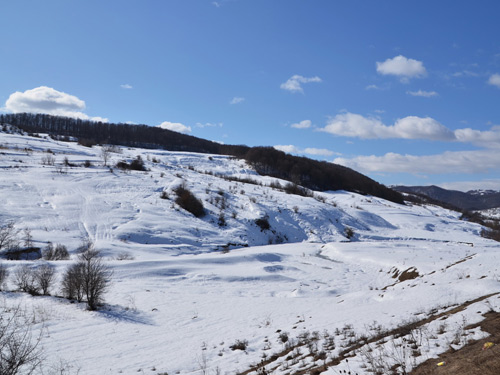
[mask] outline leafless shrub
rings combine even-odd
[[[83,280],[84,278],[83,273],[84,271],[82,266],[79,262],[68,267],[63,276],[62,283],[62,294],[67,298],[71,300],[77,300],[78,302],[82,302],[84,297],[83,284]]]
[[[280,342],[283,344],[287,343],[289,340],[289,334],[286,332],[280,332],[278,337],[279,337]]]
[[[35,270],[35,279],[37,286],[41,291],[43,295],[49,295],[49,290],[53,284],[55,276],[55,269],[48,264],[43,264]]]
[[[2,263],[0,263],[0,291],[2,291],[4,289],[5,283],[9,275],[9,272],[6,266]]]
[[[351,240],[354,237],[355,233],[353,229],[349,227],[345,227],[344,231],[344,235],[345,235],[347,239]]]
[[[111,155],[110,155],[111,153],[110,148],[107,146],[102,146],[101,149],[101,158],[102,156],[104,166],[107,166],[107,164]]]
[[[40,342],[42,337],[42,333],[34,334],[33,330],[32,321],[20,308],[9,310],[4,308],[0,316],[0,374],[5,375],[28,374],[35,374],[40,369],[43,358]]]
[[[61,244],[57,244],[54,248],[53,243],[49,242],[42,252],[42,257],[46,260],[66,260],[70,258],[70,256],[66,246],[65,246]]]
[[[236,350],[240,350],[244,351],[247,349],[248,345],[248,340],[239,340],[238,338],[234,344],[230,346],[230,349],[234,351]]]
[[[71,299],[77,299],[80,303],[85,296],[89,310],[97,310],[99,306],[103,303],[104,294],[109,286],[111,275],[111,271],[108,266],[104,264],[99,251],[91,248],[81,253],[78,258],[78,262],[68,268],[63,278],[62,287],[64,295]]]
[[[133,260],[135,259],[133,255],[130,253],[126,251],[122,251],[117,255],[115,259],[119,261],[126,260]]]
[[[15,229],[13,220],[0,226],[0,250],[8,250],[12,248],[17,246],[19,241],[18,242],[17,236],[19,231]]]
[[[20,291],[26,292],[32,295],[39,295],[40,289],[38,284],[35,270],[25,263],[24,265],[18,266],[15,270],[13,275],[15,284]]]
[[[46,154],[48,155],[44,155],[41,159],[41,164],[43,165],[54,166],[55,162],[55,157],[51,154]]]
[[[33,238],[31,232],[32,231],[28,228],[25,228],[24,231],[24,245],[26,248],[30,248],[33,247]]]

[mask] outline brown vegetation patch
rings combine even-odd
[[[420,276],[420,275],[415,267],[411,267],[400,273],[399,269],[395,268],[390,268],[392,269],[388,272],[393,274],[392,275],[391,277],[398,280],[398,281],[392,284],[388,285],[381,289],[381,290],[385,291],[386,290],[390,287],[394,286],[399,283],[402,282],[409,280],[412,280]]]
[[[330,368],[339,364],[344,360],[354,356],[356,351],[360,349],[367,344],[371,344],[387,337],[402,337],[408,334],[412,330],[416,329],[435,320],[459,313],[469,306],[498,294],[500,293],[493,293],[469,301],[440,313],[434,313],[424,319],[412,321],[391,330],[382,330],[380,333],[368,338],[358,340],[339,352],[337,356],[333,358],[328,357],[328,352],[325,353],[326,356],[322,364],[312,364],[304,369],[295,370],[292,375],[301,375],[320,374],[326,371]],[[442,372],[444,368],[446,371],[451,367],[438,367],[436,364],[444,360],[448,363],[452,363],[451,360],[439,358],[427,361],[428,367],[424,370],[419,369],[425,365],[423,364],[414,370],[410,375],[432,375],[436,374],[451,375],[500,375],[500,359],[495,359],[500,357],[500,313],[487,313],[484,321],[479,324],[483,330],[489,332],[492,336],[478,342],[477,351],[482,351],[482,346],[485,342],[492,341],[497,344],[492,348],[485,350],[481,357],[473,353],[468,355],[470,360],[475,361],[474,357],[481,358],[484,362],[481,367],[484,372],[468,372],[467,370],[455,372]],[[303,342],[298,342],[296,345],[288,347],[244,371],[239,373],[239,375],[259,374],[266,374],[265,366],[271,365],[279,359],[284,358],[296,348],[305,346]],[[495,319],[489,321],[491,315],[495,315]],[[442,356],[451,355],[454,353],[447,353]],[[307,354],[303,357],[310,357],[312,354]],[[491,368],[491,373],[484,369]],[[434,370],[437,372],[424,372]],[[466,328],[474,328],[474,325]],[[465,348],[455,352],[458,353]]]
[[[425,362],[412,371],[411,375],[491,375],[500,375],[500,313],[496,312],[489,312],[484,315],[485,319],[478,324],[466,328],[472,328],[476,326],[480,326],[482,330],[487,332],[491,335],[484,339],[471,343],[456,351],[452,350],[442,354],[438,359],[431,359]],[[496,345],[483,351],[483,345],[487,342],[492,342]],[[436,366],[441,362],[445,362],[444,366]]]
[[[405,281],[414,279],[420,276],[416,268],[415,267],[411,267],[401,273],[398,278],[399,282],[403,282]]]

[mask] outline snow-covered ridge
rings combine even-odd
[[[0,223],[12,220],[18,229],[30,228],[35,246],[43,247],[49,241],[66,245],[72,254],[84,238],[90,238],[104,254],[114,273],[112,287],[106,296],[107,306],[102,312],[87,312],[82,306],[52,297],[32,297],[18,293],[3,293],[0,307],[21,304],[41,315],[46,332],[42,341],[49,363],[63,361],[80,374],[201,373],[204,364],[208,373],[232,374],[244,371],[268,354],[282,350],[278,332],[287,332],[292,339],[307,331],[334,332],[348,325],[358,334],[363,334],[375,321],[386,328],[393,328],[417,315],[425,316],[430,310],[462,303],[468,300],[500,291],[499,249],[498,244],[480,237],[480,225],[459,220],[460,213],[433,206],[403,206],[377,198],[341,191],[324,193],[314,192],[315,197],[296,196],[269,187],[276,179],[257,175],[245,162],[224,156],[124,148],[110,154],[105,167],[100,146],[89,148],[73,143],[0,132]],[[202,201],[207,213],[203,218],[196,218],[175,203],[174,188],[183,183]],[[498,298],[492,297],[461,313],[469,323],[479,320],[487,305],[500,306]],[[148,171],[123,171],[109,167],[122,160],[130,161],[140,155]],[[394,276],[414,268],[420,276],[402,281]],[[249,341],[246,352],[229,348],[238,340]],[[263,231],[254,221],[260,218],[267,218],[271,229]],[[70,261],[51,262],[61,273]],[[435,335],[439,347],[446,349],[446,336]],[[4,261],[7,267],[12,270],[24,261]],[[422,353],[422,358],[436,355],[436,346]],[[334,375],[347,366],[343,363],[327,372]],[[355,235],[350,241],[346,236],[345,228],[351,228]],[[223,176],[241,180],[250,179],[260,184],[243,183]],[[281,363],[275,374],[288,373]],[[124,252],[131,256],[125,260],[115,259]],[[450,317],[450,330],[460,317]],[[353,358],[349,365],[354,372],[358,363]],[[219,225],[221,213],[226,225]],[[343,339],[335,337],[338,348]]]

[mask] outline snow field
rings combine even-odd
[[[252,179],[267,185],[277,180],[259,176],[244,162],[221,156],[125,148],[112,155],[108,165],[141,155],[149,172],[127,172],[103,167],[99,147],[87,148],[70,142],[0,133],[0,221],[14,220],[17,229],[30,228],[36,246],[44,247],[48,241],[65,244],[73,255],[84,237],[93,241],[113,270],[113,279],[103,311],[87,312],[84,305],[53,297],[32,297],[19,293],[2,293],[2,307],[20,305],[37,316],[35,329],[44,328],[43,345],[48,365],[64,361],[74,373],[87,374],[196,374],[203,370],[232,374],[243,371],[285,348],[279,333],[287,332],[291,341],[317,331],[322,335],[317,345],[322,347],[326,330],[337,346],[329,355],[335,354],[351,340],[372,332],[377,325],[389,330],[416,318],[423,318],[436,308],[439,312],[481,296],[500,292],[498,243],[481,238],[479,225],[458,220],[460,214],[437,207],[402,206],[376,198],[345,192],[314,193],[326,201],[290,195],[270,187],[225,180],[215,174]],[[420,361],[448,348],[465,319],[469,324],[479,320],[488,307],[485,300],[441,321],[429,323]],[[175,204],[173,189],[183,182],[203,202],[208,214],[199,220]],[[272,365],[276,375],[313,364],[304,345],[300,361],[281,359]],[[343,369],[362,372],[365,360],[360,356],[331,368],[328,374],[336,374]],[[65,157],[77,166],[89,159],[93,167],[70,167],[59,172],[56,167]],[[41,164],[48,148],[55,153],[56,166]],[[262,231],[253,221],[266,216],[272,230]],[[396,276],[409,269],[415,269],[419,276],[401,281]],[[72,261],[53,261],[59,276]],[[249,341],[245,351],[229,348],[238,341]],[[349,242],[343,233],[347,226],[355,231],[354,241]],[[11,271],[25,261],[3,261]],[[219,227],[217,220],[222,211],[228,225]],[[489,297],[490,307],[499,308],[498,297]],[[437,333],[444,322],[447,328],[441,335]],[[125,252],[129,259],[116,260]],[[169,198],[159,198],[164,190]],[[416,357],[408,356],[409,366]],[[476,330],[469,335],[482,336]]]

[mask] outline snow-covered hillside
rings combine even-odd
[[[224,156],[124,148],[113,150],[105,167],[101,148],[16,134],[0,133],[0,224],[13,221],[18,229],[29,229],[36,247],[45,247],[48,241],[65,244],[73,255],[83,239],[89,239],[102,251],[114,273],[103,311],[87,312],[84,306],[54,297],[32,297],[19,293],[2,293],[3,306],[21,305],[37,314],[36,327],[44,329],[43,344],[47,364],[62,363],[75,374],[151,374],[238,373],[285,349],[282,333],[298,340],[306,332],[321,332],[319,343],[333,337],[337,347],[328,352],[329,358],[347,345],[346,327],[356,337],[368,334],[375,325],[391,329],[411,319],[428,316],[432,310],[442,311],[472,299],[500,292],[499,246],[480,236],[481,226],[459,220],[459,213],[432,206],[402,206],[377,198],[342,191],[323,193],[314,191],[314,197],[293,196],[271,186],[287,182],[257,175],[245,162]],[[422,349],[418,362],[445,350],[460,321],[476,322],[489,307],[499,308],[500,300],[495,295],[447,318],[448,329],[440,333],[436,322],[429,322],[428,350]],[[183,184],[203,203],[207,214],[199,219],[175,204],[175,188]],[[313,365],[311,357],[296,355],[297,363],[280,356],[268,366],[277,375]],[[131,161],[140,155],[148,171],[125,171],[112,167],[121,160]],[[329,375],[346,369],[363,371],[356,359],[329,367]],[[248,342],[245,351],[230,349],[237,341]],[[11,270],[28,261],[2,261]],[[71,261],[53,261],[61,274]],[[256,225],[258,218],[269,222],[269,230]],[[352,229],[353,238],[347,239],[346,228]]]

